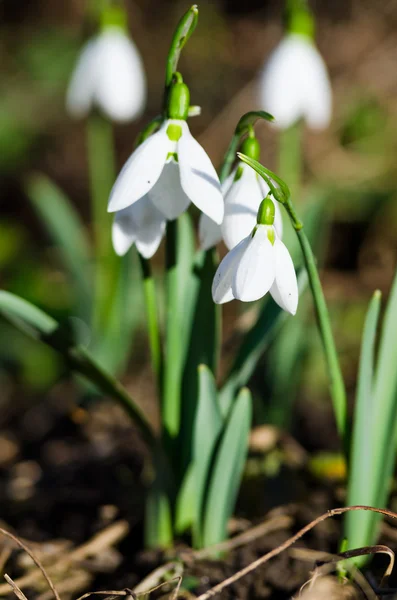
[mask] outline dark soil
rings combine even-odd
[[[87,571],[87,578],[72,591],[61,594],[62,598],[75,597],[88,590],[133,588],[156,568],[186,552],[186,546],[182,546],[170,553],[142,551],[142,522],[144,499],[145,448],[134,430],[119,409],[108,403],[90,405],[87,410],[75,407],[68,402],[49,400],[28,410],[25,415],[11,419],[0,438],[0,511],[3,527],[32,542],[69,540],[74,547],[82,544],[114,521],[124,519],[130,524],[129,532],[111,552],[82,563],[79,568]],[[292,515],[292,526],[260,538],[215,560],[190,561],[184,572],[184,584],[197,596],[277,546],[314,518],[341,503],[341,496],[337,485],[317,481],[304,466],[285,466],[273,478],[262,476],[245,480],[239,502],[234,530],[238,533],[268,518],[268,511],[277,505],[283,513]],[[289,552],[284,552],[222,593],[219,597],[256,600],[268,598],[275,600],[291,598],[309,578],[316,562],[315,554],[304,559]],[[340,533],[340,523],[330,518],[310,532],[297,546],[315,551],[337,552]],[[14,556],[7,565],[7,572],[16,578],[26,571],[22,561]],[[39,597],[42,590],[33,587],[24,590],[30,600]],[[72,580],[75,575],[72,568],[68,575]],[[41,547],[33,544],[34,551]]]

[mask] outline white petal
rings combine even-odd
[[[216,223],[206,215],[202,213],[199,220],[199,236],[200,246],[202,250],[207,250],[218,244],[222,239],[221,226]]]
[[[329,125],[332,115],[332,90],[326,66],[321,56],[315,46],[309,45],[306,52],[306,67],[305,71],[306,79],[302,91],[305,95],[303,100],[304,114],[309,126],[316,129],[324,129]]]
[[[149,196],[154,205],[163,213],[168,220],[176,219],[179,215],[186,211],[190,203],[190,199],[181,187],[179,165],[172,160],[165,165],[161,175],[156,184],[149,192]]]
[[[145,258],[151,258],[159,247],[162,238],[164,234],[166,222],[164,217],[151,203],[148,197],[144,197],[133,205],[121,211],[117,212],[114,220],[112,232],[113,245],[117,254],[121,255],[125,254],[134,241],[138,250]]]
[[[264,197],[258,184],[257,173],[246,165],[240,165],[243,170],[241,177],[233,183],[225,197],[225,212],[223,221],[221,227],[223,238],[227,247],[231,249],[251,233],[256,224],[257,212],[261,201]]]
[[[235,298],[244,301],[252,301],[257,300],[266,294],[269,290],[274,281],[275,275],[274,249],[268,238],[266,226],[258,226],[255,235],[249,238],[249,243],[236,269],[232,284],[232,290]]]
[[[96,100],[98,104],[107,115],[115,121],[124,122],[138,117],[143,111],[146,99],[146,81],[142,61],[134,43],[117,27],[109,27],[99,37],[98,57],[100,74],[96,91]]]
[[[128,212],[131,208],[128,208],[116,213],[112,227],[112,241],[115,252],[120,256],[124,255],[135,241],[136,237],[136,228],[135,226],[128,217]]]
[[[124,209],[146,195],[155,184],[160,176],[165,164],[168,152],[172,145],[166,133],[166,127],[164,124],[159,131],[151,136],[136,149],[124,166],[117,179],[111,192],[108,208],[109,213]]]
[[[286,36],[271,55],[260,77],[260,101],[263,108],[273,114],[276,118],[275,125],[282,128],[286,128],[292,125],[300,118],[305,118],[312,127],[325,127],[328,123],[331,116],[331,90],[326,67],[319,53],[313,44],[303,36],[297,34]]]
[[[186,123],[183,128],[183,133],[178,143],[178,157],[180,169],[181,183],[183,189],[190,199],[202,212],[206,214],[216,223],[221,224],[224,212],[224,206],[219,179],[215,169],[205,151],[197,141],[192,136]]]
[[[298,302],[298,288],[296,274],[292,260],[288,250],[281,240],[276,239],[274,246],[275,261],[276,271],[275,280],[270,292],[273,298],[280,307],[293,315],[296,313]]]
[[[232,282],[235,272],[240,260],[250,241],[250,237],[247,237],[231,250],[226,255],[221,262],[215,274],[212,285],[212,296],[215,303],[222,304],[233,300],[234,296],[232,290]]]
[[[87,115],[93,103],[95,88],[98,76],[98,63],[97,58],[98,42],[98,38],[96,37],[85,44],[77,62],[68,87],[66,102],[66,109],[72,117],[79,118]]]
[[[224,197],[228,192],[234,181],[235,176],[237,171],[236,167],[229,175],[221,185],[221,190]]]

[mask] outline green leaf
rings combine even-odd
[[[381,302],[381,293],[377,290],[373,296],[368,309],[365,321],[361,348],[355,408],[354,412],[347,496],[347,505],[372,505],[376,496],[375,480],[368,477],[374,451],[373,424],[376,407],[374,403],[374,367],[376,338]],[[345,534],[347,538],[349,549],[373,544],[374,533],[372,529],[374,521],[370,512],[353,511],[346,514],[345,519]]]
[[[131,253],[121,258],[117,281],[117,286],[114,291],[114,298],[100,339],[95,340],[95,345],[90,349],[96,360],[112,374],[122,373],[126,366],[133,341],[134,333],[138,325],[143,310],[142,305],[139,285],[140,281],[139,268],[135,254],[133,261]]]
[[[26,186],[27,193],[33,205],[54,242],[59,248],[62,259],[70,275],[77,294],[77,299],[79,310],[79,316],[87,322],[89,318],[89,311],[92,298],[90,274],[90,253],[88,244],[80,218],[67,197],[54,183],[42,174],[35,174],[28,178]]]
[[[186,472],[179,490],[176,502],[175,515],[175,533],[180,535],[192,527],[196,514],[196,484],[194,464],[191,462]]]
[[[171,490],[173,481],[169,463],[161,447],[157,446],[154,451],[153,456],[153,464],[155,471],[154,479],[150,487],[146,498],[145,509],[144,537],[146,545],[151,548],[166,548],[171,546],[173,538],[172,517],[170,498]]]
[[[33,305],[19,297],[4,291],[0,291],[0,314],[15,325],[19,329],[31,336],[44,342],[63,355],[65,360],[71,369],[84,376],[104,393],[112,397],[120,403],[139,428],[144,438],[152,446],[156,441],[152,426],[140,407],[129,395],[122,385],[97,363],[87,350],[74,342],[72,332],[62,326],[54,319]]]
[[[194,425],[193,442],[193,460],[195,477],[196,495],[196,511],[193,530],[193,538],[195,547],[201,547],[203,544],[203,516],[206,489],[209,479],[214,450],[223,426],[223,419],[218,404],[218,397],[215,379],[209,369],[205,365],[201,365],[198,370],[199,374],[199,390],[196,417]]]
[[[220,542],[227,538],[227,524],[233,512],[240,484],[247,453],[252,414],[252,401],[250,392],[247,388],[243,388],[238,395],[219,443],[213,466],[205,507],[204,525],[202,543],[206,547]]]
[[[0,311],[6,318],[10,318],[33,337],[48,336],[52,335],[58,327],[57,321],[40,309],[20,297],[6,291],[0,290]]]
[[[194,258],[194,232],[189,214],[185,213],[176,221],[168,222],[166,245],[166,260],[167,264],[166,283],[166,291],[167,299],[164,380],[162,415],[162,420],[167,434],[171,440],[176,438],[180,429],[181,411],[181,389],[182,377],[191,327],[194,304],[194,290],[191,284],[192,269]]]
[[[371,505],[378,507],[386,507],[396,458],[397,430],[397,349],[396,345],[397,329],[397,274],[394,280],[384,317],[374,380],[373,395],[372,442],[373,455],[367,478],[371,483],[372,497]],[[369,522],[366,537],[374,542],[377,536],[377,527],[380,518],[376,516]]]
[[[223,386],[221,390],[219,400],[223,414],[227,415],[236,392],[239,388],[247,384],[254,371],[258,361],[286,320],[288,316],[270,297],[264,301],[263,306],[255,323],[246,334],[236,356],[235,360]],[[298,276],[298,284],[300,296],[306,288],[308,282],[306,271],[302,270]]]
[[[215,248],[205,252],[197,252],[192,272],[191,281],[189,285],[194,305],[190,321],[185,327],[190,331],[190,338],[186,342],[188,350],[183,374],[182,391],[183,400],[182,405],[181,448],[181,457],[184,469],[190,462],[192,457],[192,443],[193,431],[198,399],[198,388],[199,372],[198,368],[200,364],[207,365],[212,372],[216,374],[219,347],[220,327],[220,307],[213,302],[211,292],[211,285],[217,266],[217,254]]]

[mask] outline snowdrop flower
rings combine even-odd
[[[275,125],[283,129],[289,127],[302,118],[306,121],[309,126],[316,129],[326,128],[330,124],[332,108],[332,94],[330,82],[326,66],[313,41],[314,24],[313,19],[307,10],[300,10],[293,14],[288,28],[288,33],[272,53],[260,76],[259,85],[260,102],[263,109],[274,115],[275,119]]]
[[[146,99],[146,80],[141,58],[135,45],[125,32],[123,27],[112,23],[106,24],[98,35],[86,43],[81,53],[71,79],[67,93],[66,107],[71,116],[78,118],[86,116],[94,105],[101,109],[108,118],[117,122],[125,122],[137,118],[143,111]],[[115,14],[113,9],[111,15]]]
[[[201,216],[199,226],[199,236],[202,249],[206,250],[217,244],[223,238],[226,245],[230,250],[251,233],[256,223],[257,213],[262,200],[269,193],[269,188],[264,180],[252,169],[240,160],[238,165],[224,183],[222,189],[225,201],[223,222],[220,227],[205,215]],[[241,148],[241,152],[254,159],[259,160],[260,148],[259,143],[256,137],[252,136],[245,139]],[[275,207],[275,226],[278,236],[282,238],[282,218],[278,203]]]
[[[189,108],[189,94],[187,86],[180,81],[172,89],[169,101],[168,119],[164,122],[159,131],[151,136],[134,151],[122,170],[111,192],[108,211],[117,213],[113,228],[113,241],[116,253],[123,254],[134,241],[137,245],[138,249],[147,259],[154,254],[163,236],[166,220],[174,220],[187,209],[191,201],[217,224],[222,222],[224,209],[220,183],[216,172],[207,154],[191,134],[185,119]]]
[[[273,202],[268,195],[262,202],[258,212],[257,224],[250,235],[245,238],[226,255],[220,264],[215,274],[212,287],[212,295],[215,303],[220,304],[236,299],[243,301],[252,301],[257,300],[269,292],[280,307],[293,315],[296,313],[298,301],[298,289],[296,276],[292,260],[286,247],[280,239],[274,226],[275,207]]]

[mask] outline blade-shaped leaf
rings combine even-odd
[[[196,515],[196,485],[195,472],[193,460],[186,471],[179,490],[176,502],[175,515],[175,530],[176,534],[181,534],[191,528]]]
[[[373,488],[374,482],[368,477],[374,452],[373,443],[373,425],[375,408],[374,403],[373,384],[376,338],[381,302],[381,293],[376,290],[369,305],[365,321],[361,347],[357,389],[353,423],[350,466],[349,471],[347,499],[347,505],[372,505],[376,493]],[[347,538],[349,549],[371,545],[373,541],[370,528],[373,521],[371,512],[361,511],[348,512],[345,518],[345,534]]]
[[[142,312],[139,283],[139,272],[136,255],[132,261],[131,252],[121,259],[114,299],[107,321],[104,325],[102,336],[90,350],[98,362],[110,372],[114,374],[123,372],[126,365],[133,340],[134,332],[139,322]]]
[[[199,390],[196,416],[194,425],[193,442],[193,460],[195,476],[196,494],[196,512],[194,522],[193,535],[194,545],[198,547],[202,546],[203,536],[203,511],[206,488],[209,480],[211,464],[215,447],[223,426],[223,419],[218,404],[218,396],[215,380],[210,370],[204,365],[199,366]]]
[[[250,392],[247,388],[243,388],[238,395],[219,443],[212,470],[205,506],[204,527],[202,541],[203,546],[209,546],[224,540],[227,536],[227,523],[233,512],[240,484],[247,453],[252,414],[252,401]]]
[[[0,314],[20,329],[29,335],[46,343],[54,349],[62,354],[65,360],[71,369],[84,376],[104,393],[112,397],[122,405],[139,428],[146,441],[152,445],[156,442],[156,438],[152,426],[140,407],[129,395],[122,385],[95,361],[87,350],[74,342],[72,332],[60,325],[57,321],[35,306],[13,294],[0,290]]]
[[[374,381],[373,398],[372,442],[373,452],[370,471],[368,476],[373,494],[371,505],[378,507],[386,506],[390,489],[390,485],[396,458],[397,428],[397,349],[396,345],[397,331],[397,274],[394,279],[383,322]],[[375,516],[369,523],[368,539],[376,540],[377,535],[377,526],[380,518]]]
[[[181,387],[183,370],[191,327],[191,322],[194,306],[194,288],[191,284],[192,269],[194,258],[194,234],[191,220],[188,214],[184,213],[178,220],[170,222],[167,229],[167,259],[166,289],[167,297],[166,328],[164,382],[162,416],[163,422],[167,433],[170,438],[175,438],[179,432],[181,415]]]
[[[183,375],[183,384],[182,391],[183,399],[182,406],[181,447],[181,458],[184,469],[189,464],[192,457],[192,446],[193,430],[198,399],[199,364],[206,364],[212,372],[216,373],[219,346],[220,328],[220,307],[213,302],[211,292],[211,283],[217,267],[217,256],[215,248],[205,252],[200,252],[196,254],[191,280],[189,285],[194,303],[194,308],[191,319],[191,323],[186,326],[190,329],[190,338],[187,342],[188,350]]]
[[[64,263],[70,274],[77,293],[77,298],[79,310],[79,316],[88,322],[92,296],[92,289],[90,277],[90,253],[88,243],[84,233],[83,225],[77,213],[67,197],[51,180],[41,174],[36,174],[29,177],[26,187],[29,198],[54,242],[58,246]]]

